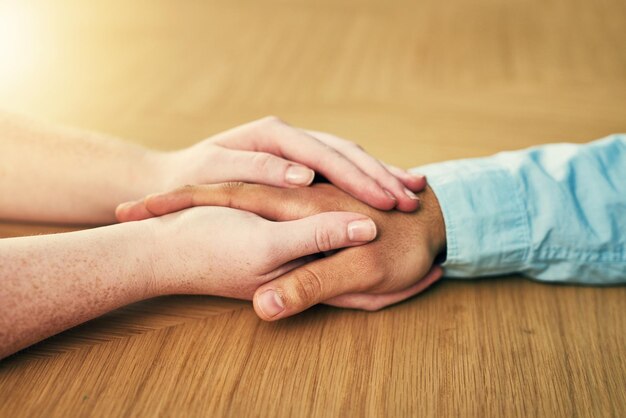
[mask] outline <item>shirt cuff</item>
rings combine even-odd
[[[492,158],[480,158],[437,163],[419,167],[413,170],[425,175],[440,204],[445,224],[447,247],[446,261],[442,264],[445,276],[462,278],[511,273],[522,270],[531,248],[530,229],[522,193],[513,176],[507,169]]]

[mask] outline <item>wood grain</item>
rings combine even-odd
[[[489,154],[502,150],[558,141],[582,142],[626,129],[626,4],[621,0],[530,0],[496,1],[327,0],[91,1],[62,0],[48,3],[0,2],[0,106],[57,122],[116,134],[153,147],[172,150],[234,125],[267,114],[276,114],[297,125],[332,131],[357,141],[376,156],[401,166]],[[547,285],[512,277],[484,280],[443,282],[419,297],[375,314],[321,307],[275,325],[258,321],[248,303],[209,297],[164,297],[129,306],[62,334],[0,362],[0,416],[312,416],[626,416],[626,288]],[[0,223],[0,236],[61,232],[71,227]]]

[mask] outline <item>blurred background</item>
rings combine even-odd
[[[626,0],[73,0],[0,0],[0,108],[60,123],[105,132],[160,149],[176,149],[247,121],[273,113],[298,126],[329,131],[359,142],[374,155],[404,168],[447,159],[487,155],[498,151],[557,141],[585,142],[615,132],[626,132]],[[69,416],[174,415],[199,416],[277,415],[336,416],[621,416],[625,415],[623,289],[541,285],[527,280],[508,278],[477,281],[446,281],[415,301],[373,314],[355,311],[318,309],[279,324],[261,323],[245,302],[203,297],[171,297],[125,308],[43,344],[40,355],[68,351],[30,363],[22,356],[0,366],[0,392],[0,410],[6,404],[25,415]],[[59,227],[0,225],[3,236],[66,230]]]
[[[38,1],[0,0],[0,107],[57,122],[110,133],[159,149],[179,148],[240,123],[272,113],[295,125],[330,131],[356,141],[378,157],[405,167],[440,160],[489,154],[496,151],[555,141],[583,142],[626,129],[626,2],[622,0],[332,0],[78,1],[74,0]]]

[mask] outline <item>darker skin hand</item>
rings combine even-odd
[[[274,320],[290,316],[320,302],[335,306],[374,310],[399,302],[422,291],[442,276],[441,268],[433,265],[435,258],[445,249],[445,227],[437,199],[429,187],[421,194],[422,206],[418,213],[383,212],[372,208],[331,185],[317,184],[309,188],[287,189],[241,183],[228,183],[217,185],[187,186],[168,193],[150,196],[143,200],[120,206],[116,215],[120,221],[137,220],[157,216],[195,206],[211,205],[226,206],[253,212],[273,221],[290,221],[322,212],[337,211],[359,212],[372,218],[378,227],[378,237],[372,243],[359,247],[344,249],[326,257],[315,260],[260,286],[253,297],[255,310],[262,319]],[[318,236],[319,248],[324,248],[325,235]]]

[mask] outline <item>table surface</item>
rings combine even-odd
[[[183,147],[228,127],[268,114],[276,114],[296,125],[331,131],[358,141],[375,156],[405,167],[449,159],[487,155],[498,151],[557,141],[583,142],[626,129],[626,3],[622,0],[531,0],[497,1],[328,0],[90,1],[66,0],[32,5],[15,1],[0,2],[0,106],[56,122],[115,134],[160,149]],[[418,297],[375,314],[320,306],[289,320],[267,324],[257,319],[249,303],[211,297],[166,297],[135,304],[68,331],[0,362],[0,416],[450,416],[626,416],[626,287],[597,288],[543,284],[515,277],[442,282]],[[0,237],[69,230],[64,227],[2,223]]]

